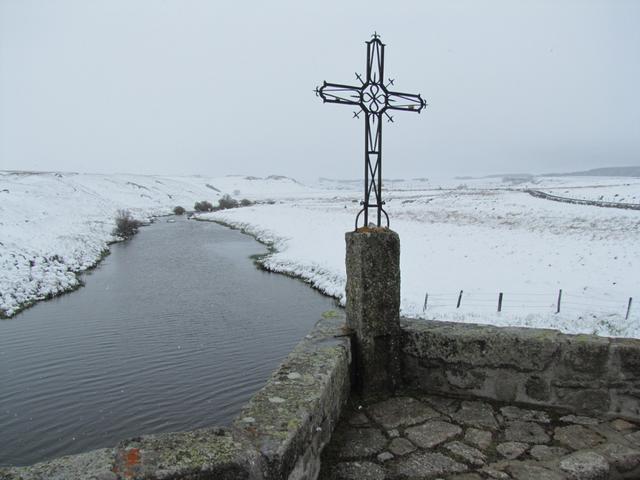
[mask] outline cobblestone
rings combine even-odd
[[[577,452],[567,457],[560,461],[560,469],[567,473],[571,480],[606,480],[609,476],[610,466],[606,459],[601,455],[594,452],[587,451],[585,452]]]
[[[405,430],[406,435],[413,443],[422,448],[432,448],[458,435],[462,432],[462,428],[452,423],[441,421],[430,421],[420,425]]]
[[[504,418],[510,420],[533,421],[546,424],[550,423],[550,419],[547,413],[543,411],[522,409],[518,407],[514,406],[501,407],[500,411]]]
[[[467,428],[464,438],[466,442],[482,450],[487,449],[491,445],[493,436],[491,432],[477,429],[475,428]]]
[[[536,445],[531,448],[529,453],[532,458],[543,461],[545,460],[549,460],[561,457],[567,454],[569,452],[565,448],[552,446],[540,445]]]
[[[591,430],[579,425],[573,425],[565,427],[559,427],[555,429],[554,439],[564,445],[576,450],[590,448],[595,446],[600,443],[604,442],[604,439],[599,435]]]
[[[378,403],[371,406],[368,410],[374,420],[386,429],[393,429],[398,427],[412,425],[424,422],[426,420],[440,416],[436,411],[423,403],[410,397],[394,397]]]
[[[401,456],[415,451],[417,447],[410,442],[410,441],[405,438],[396,438],[391,441],[389,446],[389,450],[396,456]]]
[[[539,424],[532,422],[514,421],[512,422],[508,422],[505,432],[505,439],[514,442],[520,442],[538,444],[544,444],[549,442],[550,438],[542,427]]]
[[[456,421],[465,425],[492,430],[496,430],[498,428],[498,424],[495,418],[493,409],[490,405],[484,402],[476,401],[463,401],[461,404],[460,409],[455,413],[452,416]]]
[[[507,459],[512,460],[516,459],[519,457],[528,449],[529,445],[525,443],[517,442],[506,442],[498,445],[496,449],[501,455]]]
[[[404,392],[398,396],[371,404],[353,399],[323,455],[320,480],[406,480],[595,480],[640,478],[640,425],[621,419],[580,416],[550,409],[529,409],[519,405],[499,404]]]

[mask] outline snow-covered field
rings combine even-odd
[[[520,189],[558,185],[559,179],[539,179],[510,190],[498,179],[388,182],[393,188],[385,193],[393,229],[401,235],[402,314],[410,316],[468,322],[557,328],[565,332],[640,337],[640,308],[632,306],[630,317],[625,319],[629,297],[640,297],[640,212],[559,203],[531,197]],[[349,192],[341,181],[335,195],[204,215],[246,230],[264,241],[273,243],[278,251],[264,260],[268,268],[298,275],[322,290],[344,301],[344,231],[352,229],[360,192]],[[502,313],[496,313],[499,292],[504,294]],[[559,288],[563,290],[560,314],[556,314]],[[464,291],[460,308],[456,308],[460,289]],[[636,192],[640,192],[640,179],[632,182]],[[579,181],[562,179],[576,188]],[[324,182],[324,188],[330,188],[330,182]]]
[[[564,190],[587,192],[590,198],[602,191],[614,199],[616,193],[630,203],[640,196],[640,179],[539,177],[514,185],[499,179],[387,180],[385,197],[393,228],[401,235],[402,313],[406,315],[458,321],[557,328],[563,331],[640,337],[640,212],[560,203],[532,197],[521,190],[533,188],[565,196]],[[267,268],[300,276],[328,294],[344,300],[344,232],[352,229],[361,194],[361,183],[324,180],[315,187],[307,187],[286,178],[221,177],[217,178],[116,175],[14,174],[0,172],[0,310],[11,316],[21,305],[73,287],[77,282],[75,273],[95,263],[111,240],[115,210],[128,207],[139,219],[168,213],[176,204],[190,208],[197,199],[215,202],[222,193],[253,200],[275,200],[271,203],[201,215],[205,219],[221,221],[242,229],[275,246],[275,252],[264,259]],[[504,293],[502,313],[496,313],[498,293]],[[555,313],[559,288],[563,290],[560,314]],[[629,318],[625,319],[629,297],[636,297]],[[455,308],[460,290],[464,291],[460,308]]]

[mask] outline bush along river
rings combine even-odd
[[[29,464],[62,455],[117,445],[120,440],[142,434],[186,430],[229,423],[252,394],[264,384],[269,375],[326,310],[335,309],[334,301],[295,279],[257,269],[249,256],[266,252],[266,248],[248,236],[213,223],[190,221],[180,218],[174,224],[163,219],[139,232],[131,241],[112,245],[110,255],[94,270],[85,274],[85,288],[30,307],[12,318],[0,321],[0,466]]]

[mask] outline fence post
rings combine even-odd
[[[425,312],[427,308],[428,298],[428,291],[425,295],[424,303],[423,308],[423,312]]]
[[[502,306],[503,296],[503,292],[501,292],[499,293],[498,302],[498,312],[501,312]]]
[[[561,307],[562,289],[559,289],[559,292],[557,302],[557,307],[556,314],[560,313]]]
[[[632,297],[629,297],[627,310],[626,314],[625,319],[628,320],[630,313],[632,302]]]
[[[459,296],[458,297],[457,304],[456,308],[459,308],[461,304],[462,294],[463,296],[463,290],[460,290]]]

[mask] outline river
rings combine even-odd
[[[265,247],[250,237],[213,223],[190,221],[180,218],[173,224],[162,218],[127,242],[111,245],[111,253],[96,269],[83,275],[86,286],[76,291],[33,306],[9,320],[0,320],[0,465],[25,465],[62,455],[111,446],[125,438],[147,433],[187,430],[206,426],[227,425],[245,402],[264,384],[269,375],[326,310],[335,309],[334,302],[297,280],[257,269],[249,256],[266,252]]]

